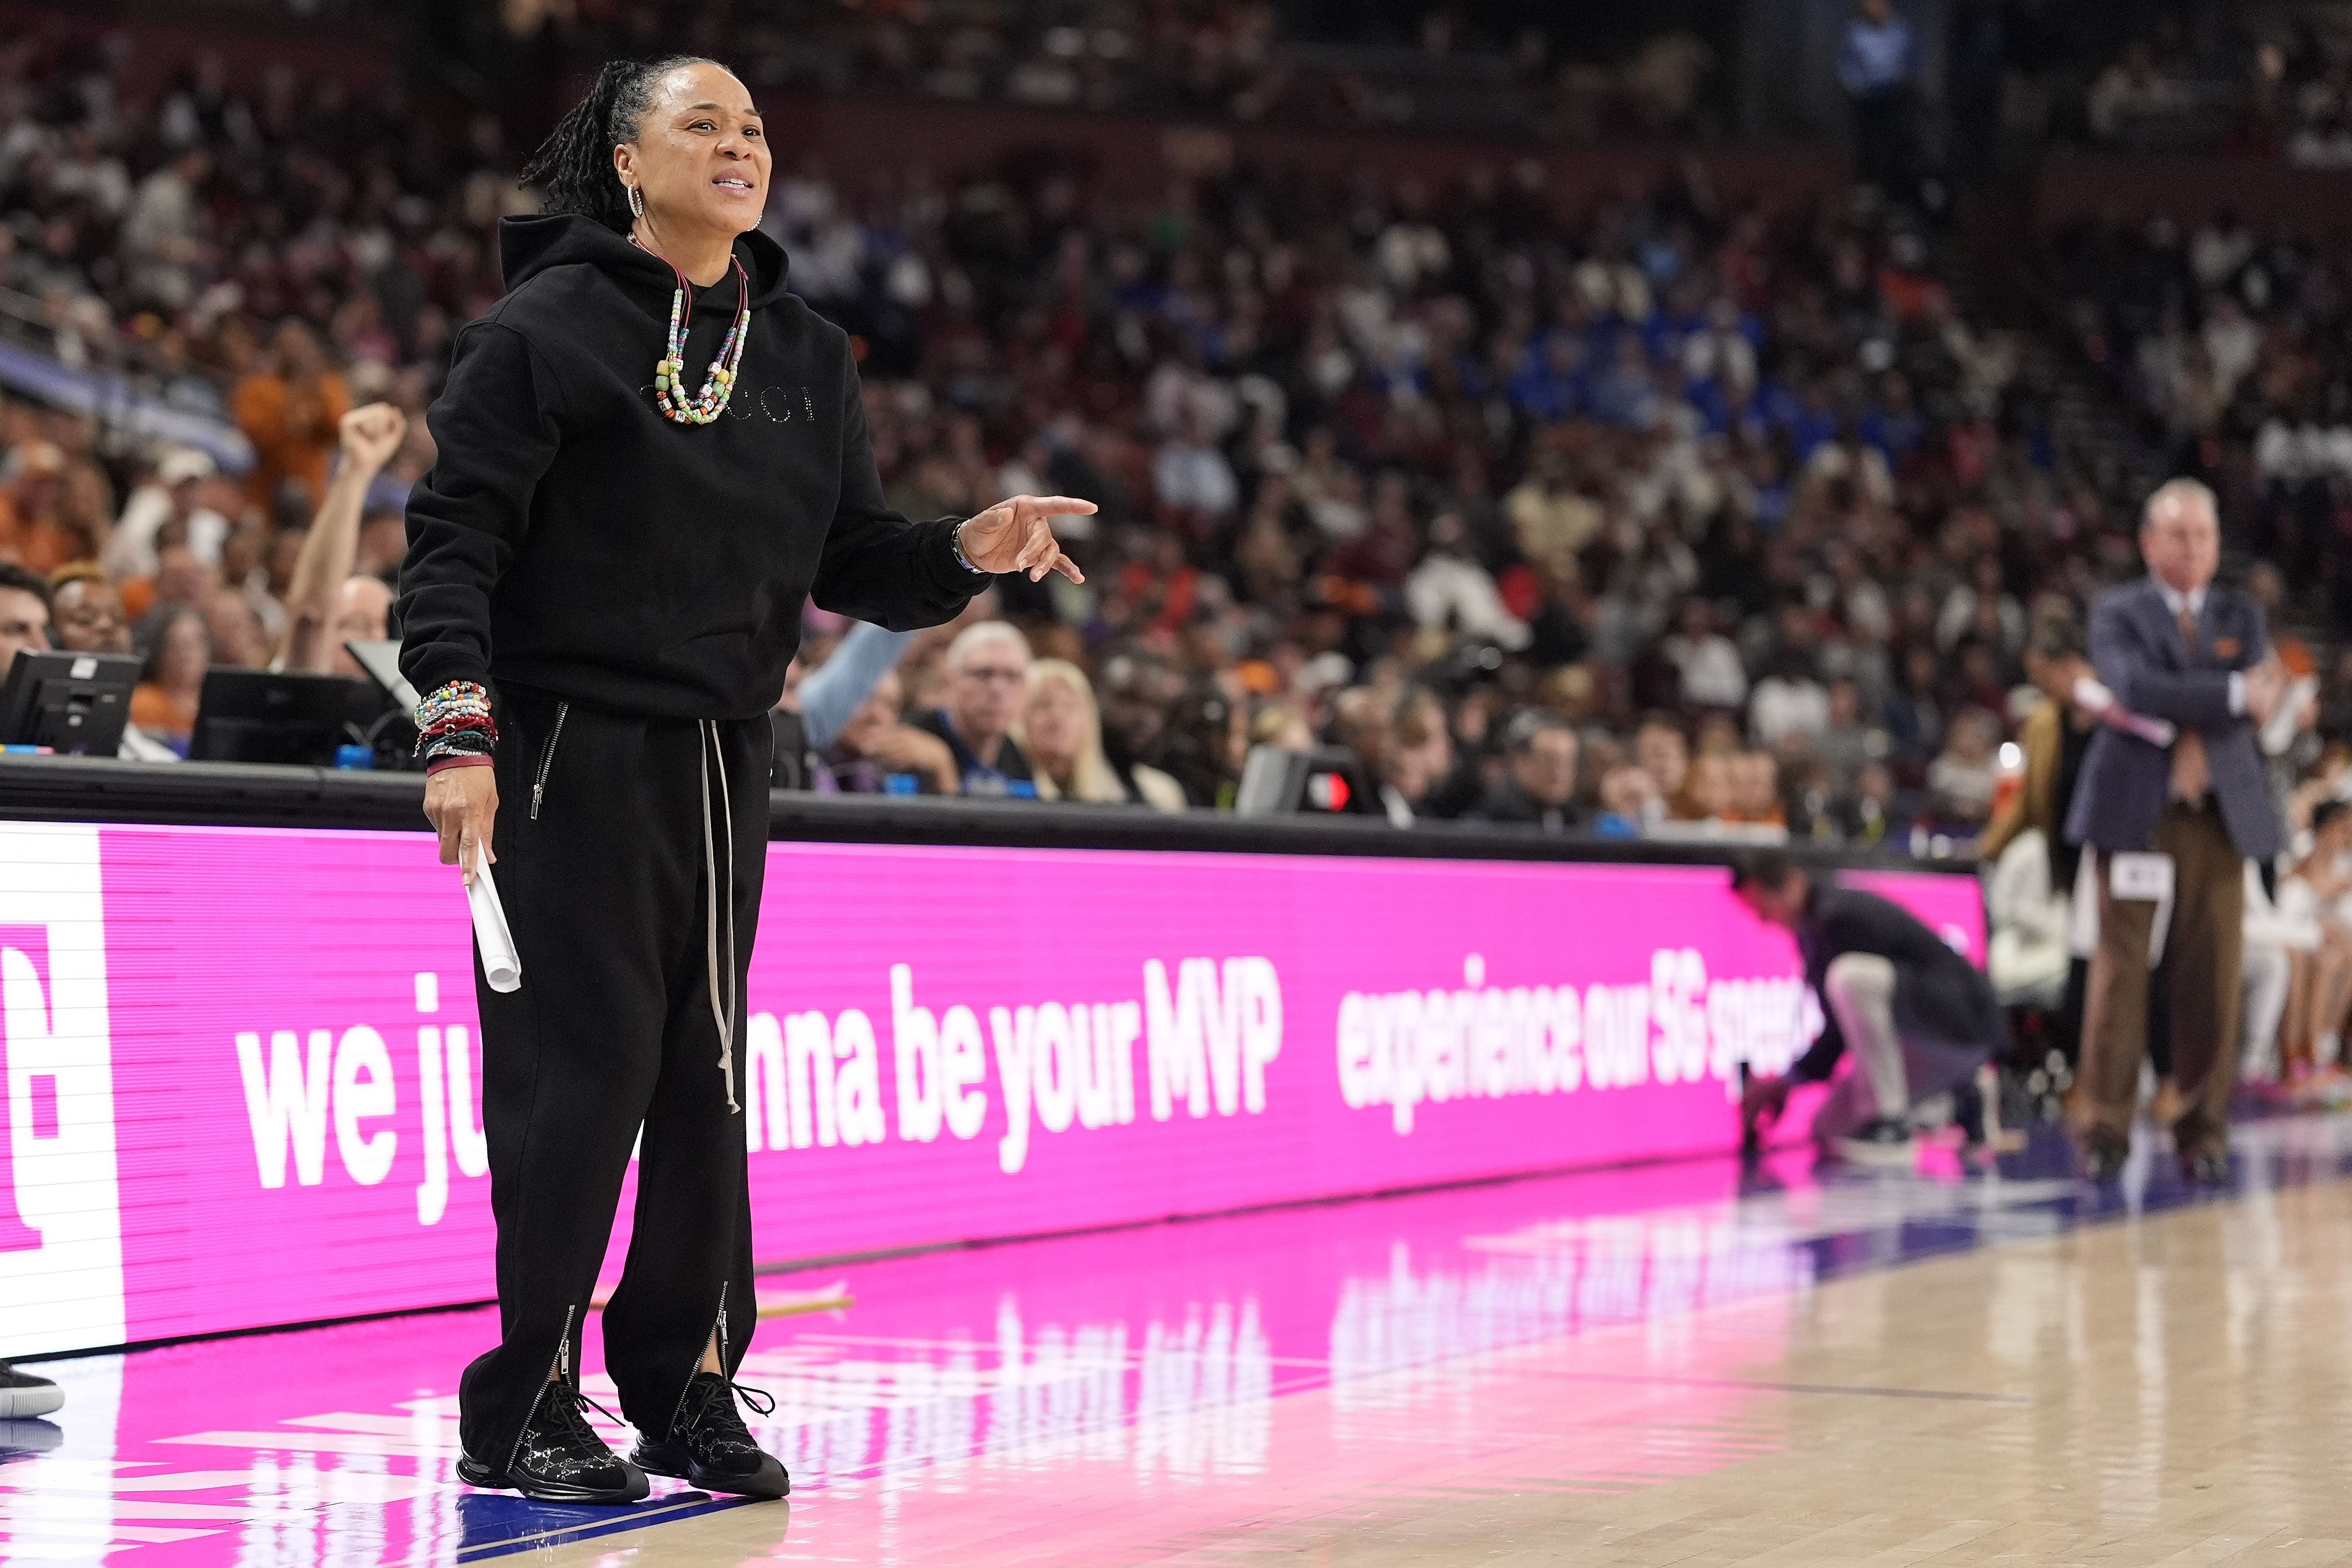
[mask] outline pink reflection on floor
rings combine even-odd
[[[793,1505],[712,1521],[749,1560],[1108,1564],[1208,1547],[1235,1521],[1275,1516],[1307,1486],[1340,1494],[1505,1484],[1615,1492],[1730,1463],[1776,1444],[1770,1425],[1748,1417],[1739,1368],[1778,1347],[1685,1340],[1678,1325],[1700,1306],[1800,1293],[1812,1281],[1813,1254],[1734,1206],[1738,1173],[1727,1162],[1559,1178],[927,1255],[773,1279],[764,1304],[794,1311],[762,1322],[742,1378],[776,1395],[776,1413],[751,1424],[795,1475]],[[46,1364],[71,1395],[54,1450],[0,1466],[0,1561],[85,1563],[124,1552],[156,1568],[231,1563],[288,1568],[467,1561],[557,1538],[582,1518],[455,1486],[456,1374],[488,1340],[494,1315],[468,1311]],[[699,1496],[667,1486],[642,1511],[653,1528],[704,1511]],[[611,1403],[594,1334],[584,1346],[589,1391]]]

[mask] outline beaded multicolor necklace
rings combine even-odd
[[[709,424],[724,413],[737,377],[747,339],[750,311],[748,277],[740,258],[731,261],[739,284],[739,303],[735,319],[711,364],[701,391],[689,401],[683,389],[685,336],[690,318],[688,281],[681,270],[663,256],[677,278],[669,321],[666,353],[657,362],[655,384],[656,402],[665,416],[681,424]],[[632,235],[631,242],[658,256]]]

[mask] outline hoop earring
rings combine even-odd
[[[642,219],[645,215],[645,207],[641,189],[634,185],[626,186],[628,205],[635,218]]]

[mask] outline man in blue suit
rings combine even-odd
[[[2100,930],[2089,973],[2082,1065],[2085,1168],[2095,1180],[2112,1179],[2127,1154],[2146,1043],[2150,946],[2167,868],[2151,855],[2168,858],[2172,1074],[2182,1109],[2172,1131],[2183,1174],[2195,1180],[2222,1180],[2228,1170],[2226,1113],[2232,1084],[2242,950],[2244,860],[2275,855],[2280,837],[2253,733],[2281,700],[2284,674],[2269,652],[2263,613],[2249,598],[2212,583],[2219,559],[2218,517],[2212,492],[2194,480],[2173,479],[2148,499],[2138,538],[2150,577],[2101,596],[2091,612],[2089,647],[2098,677],[2124,709],[2176,727],[2168,747],[2122,728],[2103,727],[2091,742],[2066,824],[2066,838],[2093,851]]]

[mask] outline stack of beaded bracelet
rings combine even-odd
[[[419,736],[416,754],[428,760],[457,756],[488,756],[497,739],[487,688],[476,683],[459,681],[446,684],[422,699],[415,715]]]

